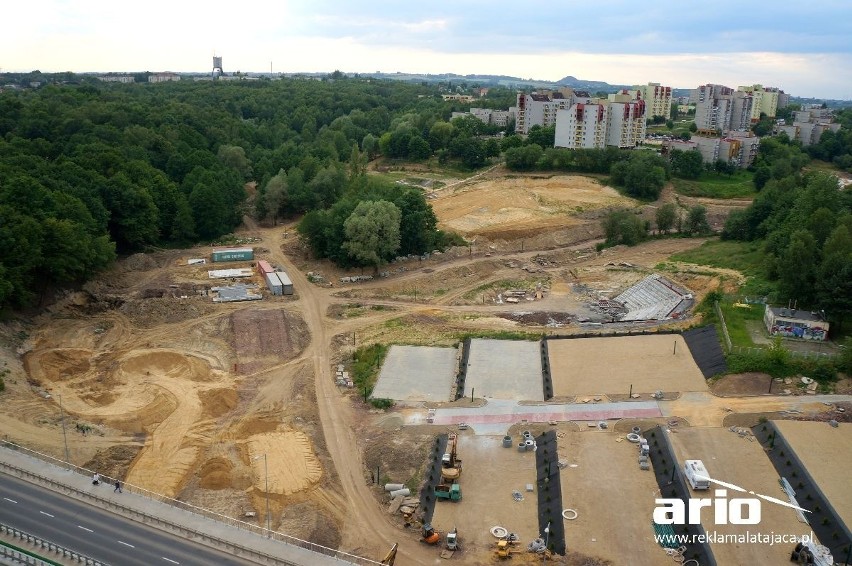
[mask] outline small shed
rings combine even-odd
[[[265,260],[259,260],[257,263],[257,267],[258,273],[262,276],[268,273],[272,273],[273,269],[271,265]]]
[[[819,312],[793,309],[781,307],[773,307],[766,305],[764,320],[767,330],[772,335],[780,335],[784,337],[823,341],[828,339],[829,324],[825,317],[824,311]]]

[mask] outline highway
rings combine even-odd
[[[9,476],[0,472],[0,522],[109,564],[117,566],[188,565],[244,565],[252,563],[161,531]],[[113,490],[110,485],[102,485],[103,490]]]

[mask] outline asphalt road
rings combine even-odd
[[[172,535],[17,479],[0,473],[0,522],[114,566],[135,565],[145,566],[200,565],[244,565],[252,563]],[[105,491],[113,488],[108,485],[103,485]]]

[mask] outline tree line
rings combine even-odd
[[[117,256],[157,246],[180,246],[213,239],[234,229],[247,207],[246,181],[259,181],[254,213],[266,218],[330,209],[346,195],[351,179],[361,176],[365,160],[381,151],[380,143],[398,131],[414,131],[425,140],[434,128],[436,150],[448,151],[448,159],[465,160],[459,136],[478,135],[471,120],[449,123],[450,109],[434,87],[400,82],[351,79],[321,81],[302,79],[242,82],[186,81],[152,85],[107,84],[65,73],[65,83],[0,94],[0,306],[31,305],[47,289],[87,279],[110,264]],[[426,227],[418,245],[412,244],[405,215],[411,206],[383,193],[401,212],[402,250],[427,250],[440,239]],[[482,143],[482,159],[493,153],[493,144]],[[479,163],[478,151],[470,163]]]

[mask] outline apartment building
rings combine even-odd
[[[801,142],[803,146],[808,146],[819,142],[823,132],[830,131],[836,132],[841,129],[841,125],[834,122],[830,110],[822,109],[818,108],[809,110],[797,111],[793,113],[793,123],[789,125],[778,126],[777,129],[786,133],[791,140],[797,140]]]
[[[480,120],[485,124],[492,125],[499,127],[506,127],[512,119],[514,114],[512,110],[504,111],[482,108],[470,108],[470,112],[452,112],[451,119],[468,115],[472,115]]]
[[[758,153],[760,142],[760,138],[748,132],[736,132],[729,136],[723,137],[693,136],[689,141],[677,140],[671,140],[664,142],[664,150],[669,151],[675,150],[686,151],[698,151],[701,155],[704,163],[714,163],[720,160],[744,169],[752,164]]]
[[[690,100],[695,100],[696,107],[695,122],[699,132],[708,135],[713,135],[730,131],[747,131],[754,121],[755,112],[759,119],[760,114],[759,105],[764,96],[763,91],[758,92],[752,87],[747,87],[752,90],[734,90],[723,85],[709,84],[701,86],[694,90]],[[777,106],[777,93],[774,93],[774,102]],[[773,116],[776,108],[772,107]]]
[[[637,90],[608,95],[607,108],[607,122],[606,145],[621,148],[630,148],[635,147],[644,141],[646,129],[647,110],[648,106],[647,101],[643,99]]]
[[[530,94],[518,93],[516,104],[513,108],[515,115],[515,132],[521,134],[527,135],[530,129],[535,125],[546,127],[555,125],[558,110],[567,110],[576,103],[588,103],[592,100],[588,92],[582,91],[575,91],[569,88],[562,88],[555,91],[538,91]]]
[[[157,83],[174,81],[178,81],[182,78],[177,73],[169,72],[161,72],[159,73],[154,73],[148,76],[148,82],[153,83]]]
[[[135,77],[131,75],[106,75],[98,77],[100,81],[107,82],[114,82],[123,83],[127,84],[135,82]]]
[[[672,95],[672,87],[662,86],[658,83],[652,83],[650,82],[646,85],[636,85],[632,88],[640,94],[639,98],[645,101],[646,107],[646,113],[649,117],[662,116],[668,119],[671,117],[671,107],[673,102]]]
[[[572,105],[567,109],[558,110],[556,121],[555,147],[572,149],[587,148],[603,148],[607,145],[608,104],[601,101],[593,103],[578,102]]]
[[[752,107],[751,122],[758,122],[762,113],[771,118],[776,117],[779,99],[779,89],[772,87],[764,87],[758,84],[747,86],[738,86],[737,91],[746,93],[752,96],[754,102]]]

